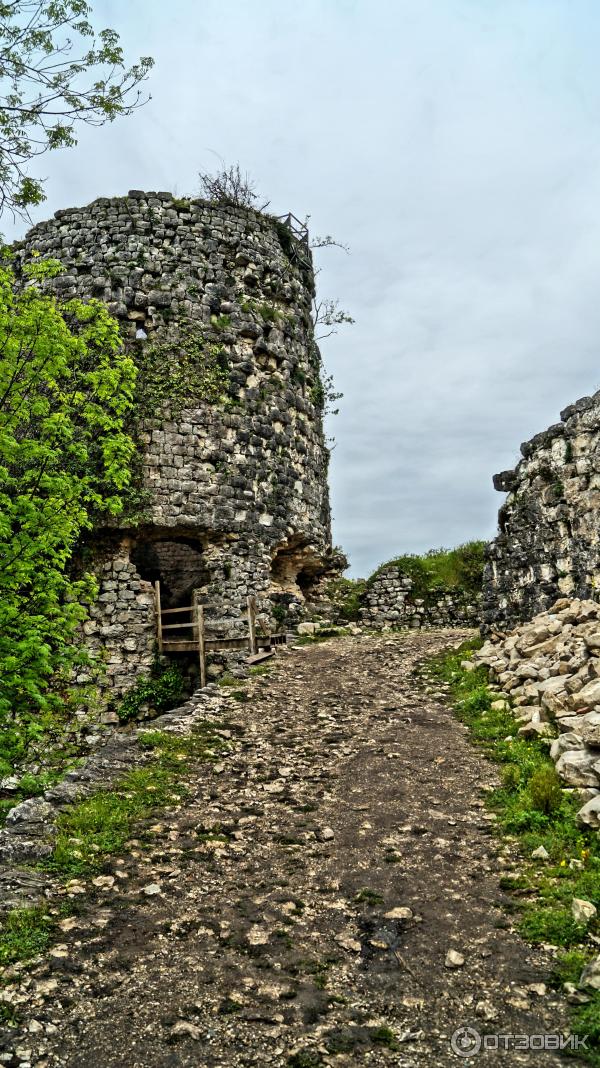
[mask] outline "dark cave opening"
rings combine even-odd
[[[136,541],[130,553],[130,558],[141,578],[152,583],[160,582],[161,605],[164,610],[191,605],[194,591],[204,586],[208,580],[208,575],[201,545],[189,539],[179,538],[156,539],[147,536]]]

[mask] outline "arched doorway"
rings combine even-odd
[[[194,591],[202,588],[209,579],[201,543],[185,537],[158,537],[137,538],[131,550],[130,559],[141,578],[152,583],[160,582],[162,609],[175,608],[191,604]]]

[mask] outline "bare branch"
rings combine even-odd
[[[200,192],[204,198],[217,204],[246,208],[261,212],[269,206],[270,201],[266,201],[258,207],[257,202],[260,198],[256,191],[255,181],[247,173],[242,173],[239,164],[231,164],[214,173],[206,172],[199,172]]]
[[[327,333],[319,336],[316,340],[321,340],[337,332],[337,326],[345,324],[352,324],[356,321],[347,312],[339,307],[339,300],[326,298],[318,302],[315,298],[313,301],[313,324],[315,329],[320,325],[332,328]]]
[[[324,236],[316,236],[311,240],[310,247],[311,249],[315,249],[329,247],[336,247],[341,249],[350,255],[350,247],[336,240],[330,235],[326,235]]]

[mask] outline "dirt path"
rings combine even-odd
[[[556,1064],[554,1054],[484,1054],[469,1060],[453,1055],[448,1039],[460,1025],[473,1025],[483,1032],[554,1033],[566,1028],[564,1007],[542,987],[549,973],[548,956],[523,944],[509,928],[499,881],[503,860],[482,803],[482,788],[494,782],[494,771],[469,744],[464,730],[440,698],[427,693],[411,673],[420,659],[460,640],[460,632],[345,639],[283,652],[273,677],[253,679],[248,704],[230,699],[233,752],[219,766],[202,766],[190,801],[155,824],[149,846],[137,845],[106,870],[120,876],[76,919],[68,921],[63,943],[25,984],[27,1030],[18,1039],[19,1059],[0,1061],[75,1068],[144,1068],[257,1065],[311,1067],[323,1064],[439,1068],[447,1065]],[[448,969],[444,961],[450,948],[465,957],[464,965]],[[392,1033],[400,1045],[388,1048]]]

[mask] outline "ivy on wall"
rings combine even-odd
[[[187,406],[203,403],[215,404],[224,400],[229,380],[229,368],[227,354],[222,344],[209,341],[191,325],[186,323],[172,336],[156,342],[137,342],[134,356],[138,371],[136,398],[138,412],[142,419],[152,418],[167,404],[173,415]]]

